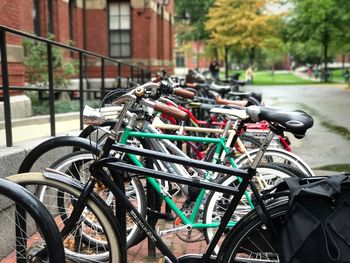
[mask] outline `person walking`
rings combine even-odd
[[[344,73],[344,77],[345,83],[348,83],[349,85],[350,74],[349,73],[349,69],[346,69]]]
[[[246,81],[248,84],[253,83],[253,74],[254,74],[253,70],[251,66],[249,66],[245,73],[245,77]]]
[[[212,76],[216,81],[218,78],[220,67],[219,62],[218,64],[217,60],[214,60],[210,63],[209,70],[211,73]]]

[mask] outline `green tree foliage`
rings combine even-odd
[[[319,42],[318,42],[314,40],[310,40],[306,42],[303,42],[298,41],[291,43],[290,48],[291,54],[293,54],[293,57],[295,61],[299,64],[312,64],[319,65],[322,63],[323,59],[323,51],[322,47]]]
[[[265,66],[268,66],[271,70],[271,71],[273,75],[276,65],[276,64],[280,63],[281,64],[284,57],[287,52],[287,47],[281,38],[275,37],[270,37],[265,40],[265,45],[263,49],[262,48],[262,52],[265,58]]]
[[[183,41],[202,40],[208,37],[204,24],[207,18],[208,10],[214,0],[175,0],[175,9],[177,25],[178,40]],[[189,21],[184,21],[187,19]]]
[[[274,26],[280,15],[272,14],[267,8],[271,1],[269,0],[216,0],[212,7],[209,10],[209,18],[206,24],[206,28],[210,34],[210,38],[209,43],[216,46],[226,48],[235,46],[248,51],[249,55],[250,64],[253,64],[255,55],[257,48],[263,47],[267,38],[275,34]]]
[[[348,33],[349,35],[350,15],[350,1],[346,0],[291,0],[294,6],[289,22],[289,39],[292,44],[293,48],[296,52],[297,56],[300,55],[305,58],[305,53],[310,53],[312,58],[319,53],[321,49],[325,70],[327,70],[327,63],[330,61],[331,51],[336,46],[341,46],[349,42]],[[325,78],[327,82],[327,74],[324,74]],[[302,50],[304,51],[300,53],[297,52]]]

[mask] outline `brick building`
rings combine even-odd
[[[66,43],[73,42],[74,46],[117,59],[121,61],[136,64],[155,72],[160,68],[166,68],[171,74],[173,70],[173,44],[174,0],[51,0],[0,0],[0,25],[8,26],[23,31],[35,34],[46,38],[50,32],[56,41]],[[25,81],[25,69],[23,65],[23,49],[21,45],[21,39],[7,34],[7,48],[9,64],[10,85],[23,85]],[[98,64],[90,63],[88,69],[90,73],[89,77],[98,77]],[[109,65],[107,64],[106,77],[116,77],[116,70],[108,70]]]

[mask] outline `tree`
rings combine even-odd
[[[253,65],[255,56],[256,49],[264,46],[266,38],[274,33],[274,20],[278,19],[280,15],[269,12],[267,8],[271,1],[269,0],[216,0],[212,7],[209,10],[209,18],[206,23],[206,28],[210,33],[210,38],[209,43],[213,45],[217,46],[226,50],[233,46],[248,50],[250,64]]]
[[[204,29],[204,23],[206,19],[206,15],[211,4],[214,0],[175,0],[175,16],[176,22],[175,29],[177,41],[181,44],[179,49],[183,51],[189,56],[193,52],[193,42],[198,47],[202,40],[208,38],[208,33]],[[199,61],[200,53],[199,53],[198,48],[195,52],[197,63],[197,68]]]
[[[285,43],[279,38],[275,37],[272,37],[265,40],[266,43],[264,48],[262,52],[265,57],[265,62],[268,67],[270,67],[272,75],[274,75],[274,73],[275,67],[277,63],[281,63],[287,50],[287,47]]]
[[[294,7],[289,23],[290,35],[290,41],[294,43],[302,42],[305,45],[317,45],[321,46],[324,66],[324,72],[328,73],[328,64],[330,56],[330,49],[334,46],[338,45],[347,41],[343,36],[348,34],[350,22],[350,1],[346,0],[292,0]],[[324,74],[324,81],[328,81],[328,74]]]
[[[314,64],[319,65],[322,63],[323,59],[323,53],[322,48],[317,41],[313,40],[308,40],[310,41],[302,42],[300,41],[291,43],[290,48],[290,50],[293,55],[295,61],[299,64]]]
[[[176,15],[178,39],[182,42],[184,41],[201,40],[208,38],[208,34],[205,30],[204,25],[209,8],[214,0],[190,0],[192,1],[184,0],[175,0],[175,11]]]
[[[274,29],[276,22],[280,16],[280,15],[270,13],[267,8],[271,1],[267,0],[253,0],[249,1],[239,0],[216,0],[214,4],[209,10],[209,18],[206,24],[206,29],[211,32],[210,37],[209,44],[224,50],[226,55],[230,53],[228,51],[233,49],[238,50],[247,51],[249,58],[249,64],[253,66],[257,49],[263,47],[266,39],[274,35],[276,31]],[[227,58],[225,55],[225,60],[227,63]]]

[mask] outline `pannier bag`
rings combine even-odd
[[[350,262],[350,174],[342,174],[325,177],[302,178],[289,178],[285,180],[284,184],[290,191],[290,196],[289,207],[279,241],[280,251],[280,261],[284,263],[314,263]]]

